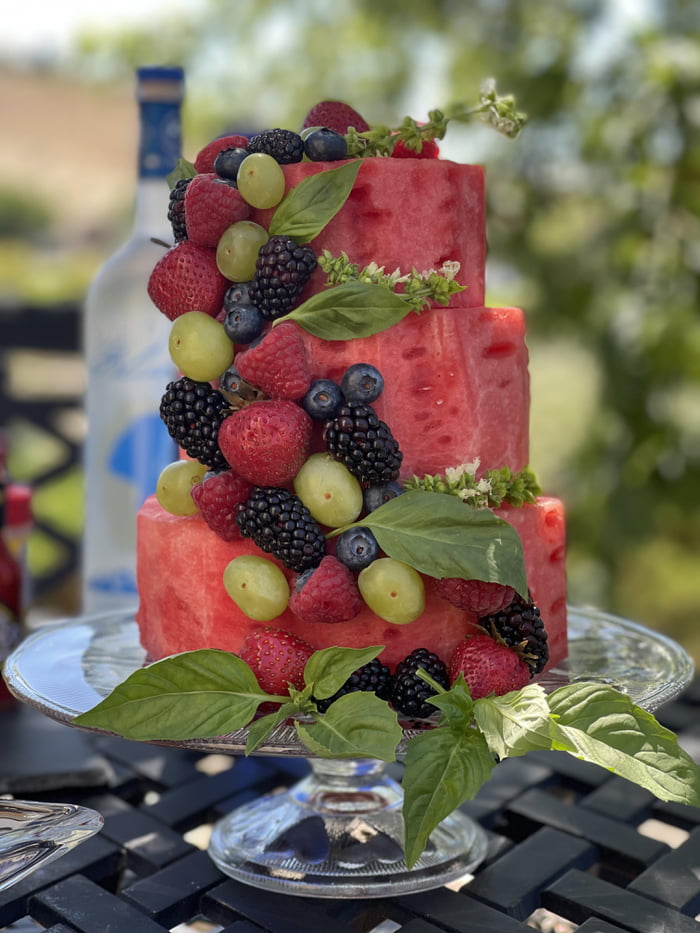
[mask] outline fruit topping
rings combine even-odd
[[[265,153],[271,156],[280,164],[288,164],[301,162],[304,152],[304,144],[300,135],[288,129],[275,128],[262,131],[249,139],[248,149],[249,153]]]
[[[541,672],[549,659],[548,638],[541,616],[540,611],[531,598],[525,599],[516,593],[512,602],[499,612],[479,618],[479,622],[488,632],[493,633],[509,647],[515,649],[529,668],[532,675]]]
[[[308,391],[302,399],[302,406],[309,416],[316,420],[326,420],[335,417],[339,407],[345,400],[338,384],[330,379],[317,379],[312,382]]]
[[[310,161],[337,161],[347,158],[347,143],[343,135],[325,126],[313,130],[304,137],[304,153]]]
[[[409,564],[391,557],[382,557],[375,560],[361,571],[358,576],[358,587],[365,602],[376,615],[388,622],[400,625],[411,623],[422,614],[425,604],[425,594],[423,578],[419,572]]]
[[[304,667],[314,649],[304,641],[291,634],[272,627],[263,627],[253,631],[246,636],[239,654],[240,658],[246,662],[255,675],[261,688],[267,693],[273,695],[286,695],[290,684],[298,690],[302,690],[304,686]]]
[[[218,443],[224,458],[239,474],[253,483],[263,486],[276,486],[291,482],[308,456],[312,423],[301,407],[286,399],[262,399],[231,413],[222,423],[218,433]]]
[[[175,242],[179,242],[187,238],[187,227],[186,223],[184,201],[186,189],[192,178],[187,177],[178,179],[170,191],[168,212],[167,215],[172,227]]]
[[[194,162],[194,167],[197,173],[206,173],[215,171],[214,164],[219,153],[226,149],[235,148],[243,148],[247,147],[248,141],[248,137],[238,134],[233,134],[217,138],[203,148],[197,155]]]
[[[280,235],[271,236],[267,243],[260,248],[257,260],[255,274],[249,288],[250,298],[267,320],[273,320],[285,314],[292,309],[317,264],[316,256],[310,247],[298,245],[291,237]]]
[[[349,128],[353,127],[358,133],[368,131],[371,127],[356,110],[344,102],[330,100],[326,100],[316,104],[307,114],[301,128],[316,127],[326,127],[342,135],[346,134]]]
[[[184,201],[185,215],[189,240],[197,246],[216,247],[222,234],[231,225],[250,216],[250,206],[242,197],[237,189],[213,173],[205,173],[193,177],[186,189]]]
[[[308,390],[311,379],[310,361],[301,330],[292,321],[286,321],[272,328],[258,342],[236,355],[236,365],[241,376],[249,383],[259,388],[271,398],[299,400]]]
[[[350,570],[361,571],[379,557],[379,547],[375,537],[371,530],[362,526],[357,526],[342,532],[336,539],[336,555]]]
[[[243,554],[230,561],[223,572],[223,584],[227,593],[240,609],[252,620],[265,622],[270,621],[283,613],[287,607],[289,600],[289,585],[283,571],[273,562],[260,556]]]
[[[340,385],[341,390],[346,400],[367,403],[372,403],[381,395],[384,385],[383,377],[377,368],[371,364],[365,363],[357,363],[351,365],[343,374]]]
[[[296,495],[283,488],[269,487],[255,487],[250,497],[239,507],[236,520],[243,536],[250,537],[260,549],[275,556],[285,566],[299,573],[318,565],[325,554],[325,539],[318,525]]]
[[[428,702],[429,698],[435,694],[435,689],[417,674],[418,669],[422,669],[437,683],[446,689],[450,686],[446,665],[437,655],[425,648],[417,648],[397,665],[392,679],[390,701],[396,711],[412,719],[425,719],[437,712],[436,707]]]
[[[394,145],[391,152],[392,157],[397,158],[409,158],[430,159],[439,157],[439,146],[435,139],[415,140],[413,145],[402,139],[398,139]]]
[[[259,250],[268,240],[268,233],[261,225],[249,220],[240,220],[225,228],[221,234],[216,247],[216,257],[217,265],[222,275],[234,282],[247,282],[255,273],[257,259]]]
[[[223,322],[224,329],[228,336],[235,344],[244,345],[248,344],[260,337],[265,327],[265,320],[257,307],[251,304],[237,303],[226,310]]]
[[[197,507],[192,498],[191,493],[193,489],[201,483],[207,467],[195,460],[178,460],[166,466],[159,475],[156,486],[156,496],[160,505],[171,514],[185,516],[196,514]]]
[[[436,583],[436,590],[440,596],[455,606],[478,616],[484,616],[499,612],[512,602],[516,594],[511,587],[496,583],[477,580],[466,580],[458,578],[443,578]]]
[[[218,435],[221,424],[225,421],[229,409],[227,400],[218,390],[214,389],[206,382],[198,382],[185,377],[168,384],[160,404],[160,415],[174,441],[191,457],[213,470],[222,470],[230,467],[218,446]]]
[[[404,493],[405,489],[399,482],[393,481],[386,483],[380,484],[367,487],[363,492],[363,499],[365,510],[371,512],[388,501]]]
[[[220,312],[225,292],[230,284],[217,268],[215,250],[195,245],[188,240],[183,240],[168,250],[153,268],[147,286],[149,296],[159,310],[171,320],[188,311],[197,310],[215,317]]]
[[[271,156],[264,152],[250,153],[239,167],[236,184],[243,198],[253,207],[259,209],[265,209],[275,207],[283,199],[286,183],[284,173],[279,163]]]
[[[481,699],[492,694],[499,696],[523,687],[529,682],[531,674],[527,665],[513,649],[487,635],[476,635],[465,640],[457,649],[450,662],[449,673],[450,684],[454,682],[461,672],[468,686],[473,700]]]
[[[232,363],[234,351],[233,344],[220,323],[211,316],[198,311],[191,311],[179,316],[172,324],[169,339],[169,352],[174,364],[182,374],[195,381],[208,382],[217,378]]]
[[[218,176],[227,180],[235,182],[237,178],[238,171],[241,163],[249,154],[247,148],[238,146],[228,148],[220,151],[216,157],[213,164],[213,170]]]
[[[232,409],[239,409],[252,402],[263,399],[263,393],[258,389],[252,386],[241,377],[234,362],[219,376],[219,388],[229,402]]]
[[[392,678],[390,670],[377,659],[373,659],[351,674],[341,687],[329,698],[315,701],[320,712],[325,712],[334,701],[347,694],[359,691],[374,692],[381,700],[388,700],[391,686]]]
[[[330,453],[339,460],[366,486],[391,482],[398,478],[402,457],[398,444],[387,425],[379,419],[371,405],[350,401],[340,406],[334,418],[326,422],[324,430],[324,439]]]
[[[227,541],[238,540],[242,537],[235,519],[237,507],[248,498],[252,490],[252,485],[230,469],[222,472],[205,474],[203,481],[192,488],[191,495],[203,520],[221,538]]]
[[[357,480],[344,465],[324,452],[318,452],[311,455],[302,466],[294,478],[294,490],[316,521],[323,525],[336,528],[354,521],[360,513],[363,503],[362,490]]]
[[[354,576],[344,564],[332,555],[325,555],[317,567],[304,571],[299,577],[289,599],[289,608],[303,623],[341,623],[352,619],[359,613],[363,605]]]

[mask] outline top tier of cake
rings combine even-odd
[[[339,380],[346,368],[357,361],[372,362],[385,376],[385,389],[375,406],[379,416],[398,433],[403,454],[402,476],[433,474],[479,457],[482,469],[508,467],[516,472],[528,463],[529,382],[523,313],[517,308],[484,309],[485,229],[484,176],[481,166],[457,164],[446,160],[404,160],[375,158],[364,160],[346,203],[310,245],[318,256],[326,249],[336,257],[344,253],[361,268],[374,262],[387,272],[438,269],[446,262],[459,262],[458,280],[466,289],[453,297],[448,308],[440,307],[409,315],[386,331],[350,341],[328,341],[304,334],[317,374]],[[283,166],[289,190],[307,176],[334,167],[337,163],[301,163]],[[317,269],[301,298],[306,298],[325,287],[325,274]],[[251,219],[267,228],[273,211],[253,211]]]

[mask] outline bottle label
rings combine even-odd
[[[138,170],[140,178],[163,178],[174,169],[181,152],[181,137],[180,106],[179,102],[156,100],[142,100],[140,103],[141,121]]]

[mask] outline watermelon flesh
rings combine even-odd
[[[152,660],[205,646],[235,652],[239,650],[246,634],[261,623],[255,623],[238,609],[223,588],[222,574],[229,561],[240,555],[260,551],[248,540],[227,543],[214,535],[199,516],[177,517],[164,511],[153,496],[141,508],[138,519],[138,582],[141,601],[137,617],[140,626],[142,644]],[[434,581],[426,576],[426,609],[420,617],[406,626],[387,623],[366,608],[350,621],[336,624],[302,623],[289,609],[267,624],[292,632],[318,649],[334,645],[349,647],[384,645],[382,660],[391,667],[417,647],[429,647],[447,662],[462,638],[474,633],[476,617],[447,603],[435,593]],[[540,609],[548,631],[552,664],[564,658],[566,651],[566,625],[563,509],[558,499],[543,498],[535,505],[501,509],[498,514],[517,528],[525,551],[529,584],[535,600],[544,598]]]

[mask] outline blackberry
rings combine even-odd
[[[230,468],[218,445],[218,433],[220,425],[229,412],[229,403],[221,392],[212,388],[208,382],[198,382],[184,377],[168,384],[160,404],[160,415],[171,437],[191,457],[206,465],[212,470],[224,470]]]
[[[378,485],[391,482],[398,478],[402,457],[398,444],[387,425],[379,419],[371,405],[356,401],[350,401],[339,407],[336,416],[325,423],[324,437],[327,448],[334,458],[342,462],[353,475],[365,486]]]
[[[189,178],[182,178],[178,180],[170,191],[169,202],[167,217],[171,224],[175,241],[177,243],[188,238],[185,214],[185,208],[184,201],[186,189],[191,179]]]
[[[446,689],[450,688],[446,664],[436,655],[425,647],[416,649],[397,665],[392,679],[390,701],[395,710],[411,718],[426,719],[438,710],[426,700],[436,693],[431,686],[417,675],[416,671],[421,667],[435,681]]]
[[[239,506],[236,516],[236,521],[243,536],[248,537],[263,551],[271,553],[287,567],[299,573],[318,565],[325,554],[325,538],[319,526],[298,497],[283,488],[273,487],[255,487],[249,498]]]
[[[543,669],[549,658],[548,637],[538,608],[529,596],[527,600],[516,593],[515,599],[500,612],[479,618],[479,624],[492,634],[496,634],[507,645],[517,651],[528,666],[533,676]]]
[[[250,301],[257,306],[267,320],[274,320],[291,310],[317,264],[316,256],[310,247],[298,245],[290,236],[274,235],[259,250],[254,278],[249,286]]]
[[[265,153],[271,156],[280,164],[290,164],[302,161],[304,153],[304,143],[300,135],[292,131],[285,129],[276,128],[265,130],[250,138],[247,149],[249,153]]]
[[[377,659],[373,659],[354,672],[339,689],[335,694],[328,698],[315,701],[320,712],[325,712],[333,702],[346,694],[359,691],[374,692],[381,700],[389,700],[392,677],[390,670]]]

